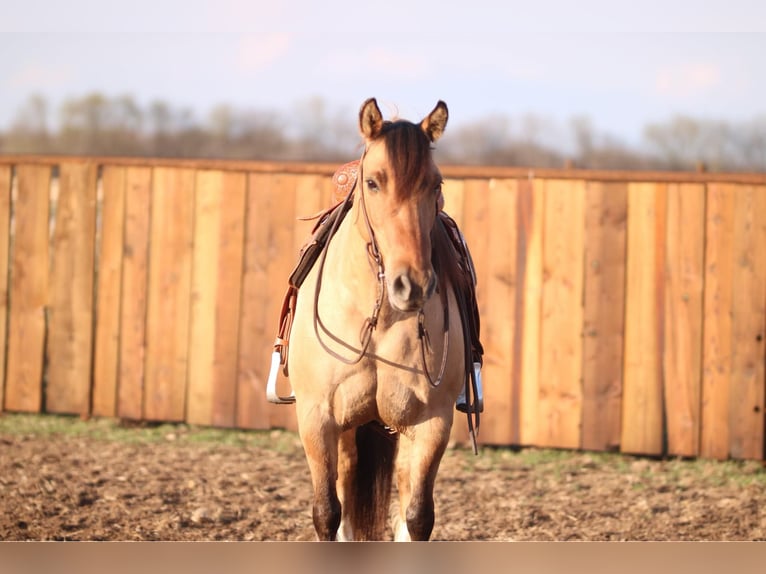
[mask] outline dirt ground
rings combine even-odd
[[[261,432],[221,431],[166,425],[157,428],[127,427],[116,422],[8,415],[0,416],[0,540],[313,540],[310,504],[310,478],[297,435],[281,431]],[[451,448],[444,457],[437,482],[435,540],[766,540],[766,475],[762,463],[661,460],[606,454],[529,449],[515,450],[483,447],[478,457],[463,448]]]

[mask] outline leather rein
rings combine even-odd
[[[319,312],[319,298],[326,259],[331,239],[335,234],[343,217],[335,218],[327,240],[323,246],[319,264],[314,296],[314,318],[313,322],[315,334],[321,346],[328,354],[345,364],[352,365],[359,363],[366,354],[372,338],[372,334],[377,325],[385,294],[385,269],[382,256],[367,212],[364,193],[363,163],[367,152],[366,147],[360,160],[358,173],[355,181],[340,207],[343,212],[347,211],[353,198],[354,189],[359,186],[360,203],[365,224],[370,239],[366,246],[370,261],[377,278],[377,297],[371,314],[363,323],[360,333],[361,349],[357,349],[330,332],[321,319]],[[449,320],[448,301],[445,289],[443,296],[444,310],[444,334],[443,353],[438,374],[435,380],[431,375],[426,358],[426,349],[431,347],[428,333],[425,327],[425,316],[422,306],[418,313],[418,335],[420,343],[423,372],[430,385],[435,388],[441,384],[445,373],[449,346]],[[326,336],[338,344],[355,353],[354,357],[349,359],[330,348],[323,340],[319,333],[320,327]]]

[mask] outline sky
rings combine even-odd
[[[52,105],[96,91],[112,97],[128,94],[144,105],[156,99],[192,109],[201,117],[219,104],[292,113],[303,103],[317,96],[353,118],[364,99],[375,96],[384,112],[415,120],[426,115],[440,98],[450,106],[450,124],[465,124],[488,116],[532,114],[563,122],[575,117],[586,117],[601,130],[629,142],[638,139],[647,123],[666,121],[678,114],[735,122],[766,116],[766,3],[759,0],[530,1],[502,0],[388,0],[381,2],[334,0],[131,0],[0,0],[0,130],[6,129],[30,94],[42,94]]]

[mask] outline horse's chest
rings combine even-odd
[[[388,425],[394,428],[402,428],[414,424],[421,419],[427,403],[426,390],[417,384],[404,382],[400,379],[394,379],[379,382],[377,393],[377,407],[380,418]]]
[[[440,409],[451,410],[454,399],[449,396],[454,385],[444,384],[436,388],[429,384],[423,365],[424,357],[428,364],[428,370],[434,377],[439,371],[445,349],[438,316],[426,325],[426,331],[433,334],[429,337],[430,343],[424,347],[420,337],[417,317],[413,316],[378,329],[374,332],[367,354],[375,359],[366,359],[354,365],[336,365],[337,370],[332,378],[337,381],[336,392],[333,398],[333,409],[336,419],[345,428],[377,418],[392,428],[403,429],[417,424]]]
[[[336,413],[345,424],[358,424],[362,419],[372,417],[380,418],[384,423],[394,427],[408,426],[420,419],[427,400],[428,388],[422,373],[420,350],[417,339],[411,340],[407,337],[399,337],[398,340],[391,338],[378,339],[370,350],[377,358],[373,361],[365,361],[353,369],[348,369],[354,372],[339,385],[335,399]]]
[[[420,342],[417,337],[400,334],[399,336],[386,338],[376,346],[376,353],[384,359],[376,362],[375,368],[376,390],[375,394],[378,413],[382,420],[393,427],[407,426],[420,419],[428,400],[429,389],[423,375]]]

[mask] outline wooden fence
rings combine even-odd
[[[766,422],[766,175],[564,171],[444,167],[446,207],[464,230],[479,272],[478,294],[486,354],[483,372],[486,408],[479,439],[485,444],[524,445],[718,458],[763,459]],[[64,413],[247,428],[295,427],[294,408],[266,404],[264,390],[278,312],[289,271],[309,228],[295,216],[313,213],[329,203],[331,165],[20,157],[0,157],[0,366],[0,404],[5,411]],[[465,440],[464,418],[456,415],[455,439]]]

